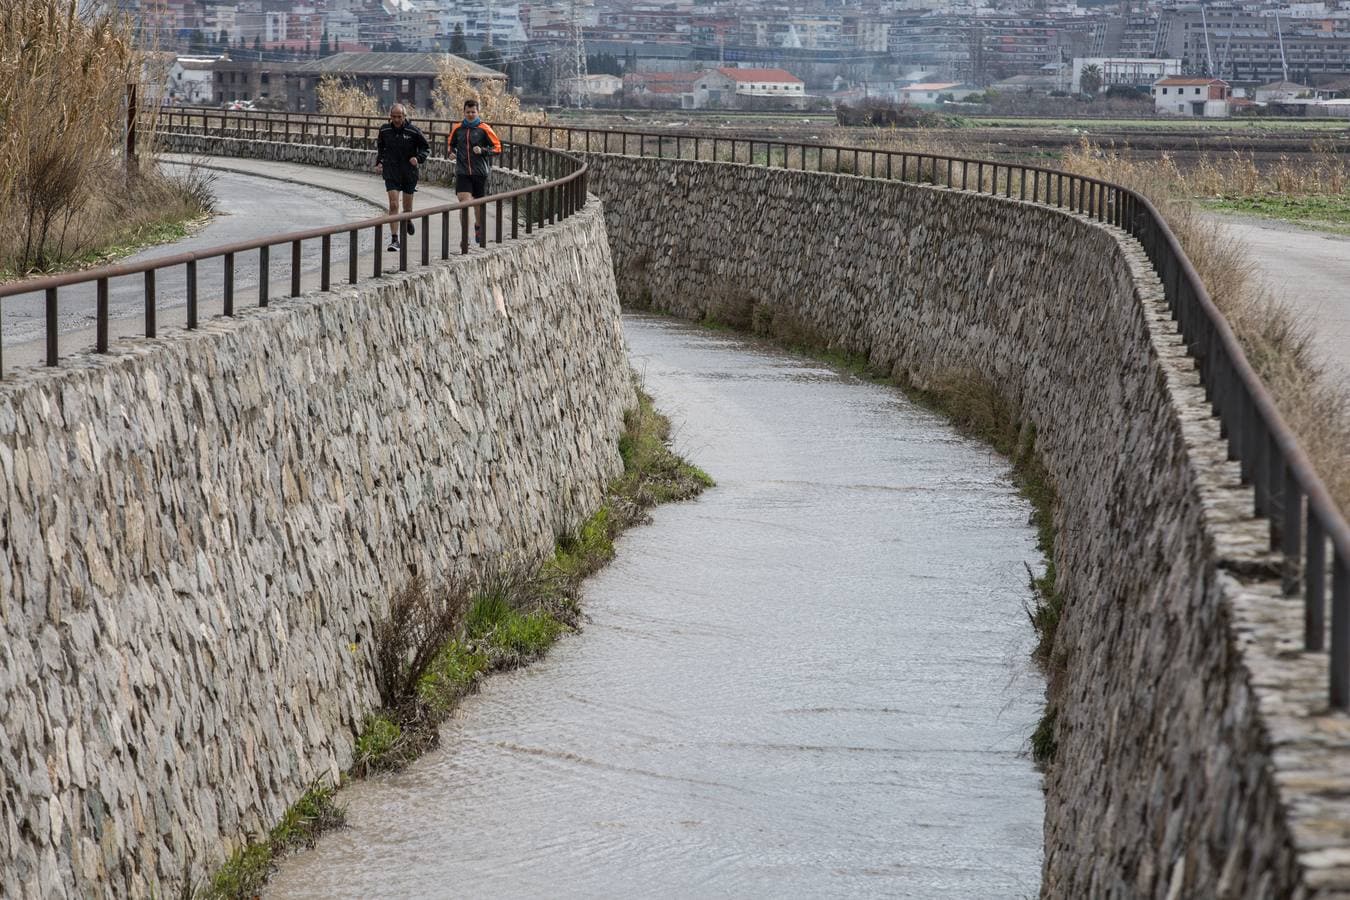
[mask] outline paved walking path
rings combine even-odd
[[[378,217],[386,208],[384,185],[374,172],[351,172],[286,163],[219,157],[193,157],[169,154],[161,159],[170,167],[194,163],[216,170],[217,213],[204,227],[180,241],[150,247],[119,261],[127,265],[221,245]],[[40,292],[6,298],[0,305],[0,335],[5,370],[41,364],[45,361],[45,298]],[[58,299],[61,358],[92,349],[95,339],[95,290],[93,282],[61,289]],[[109,333],[112,340],[144,334],[145,288],[142,274],[109,280]],[[155,309],[160,332],[185,325],[186,271],[182,266],[157,272]],[[222,313],[224,262],[219,258],[198,263],[199,318],[203,322]],[[240,254],[235,264],[235,305],[240,309],[257,304],[259,295],[258,253]],[[285,245],[271,249],[267,279],[270,298],[279,299],[290,295],[290,252]],[[304,245],[301,260],[302,290],[318,288],[321,261],[319,240]],[[442,186],[420,186],[415,208],[423,209],[455,201],[454,191]],[[332,241],[332,281],[336,286],[347,279],[349,244],[345,239]],[[373,270],[373,233],[364,232],[358,244],[361,278],[368,278]],[[441,222],[433,218],[429,232],[429,258],[438,259],[441,246]],[[412,269],[421,261],[422,233],[409,241],[408,264]],[[450,253],[458,254],[460,235],[458,216],[450,217]],[[381,251],[381,265],[385,272],[398,270],[399,254]],[[489,210],[489,237],[496,223]]]
[[[1211,218],[1218,226],[1244,242],[1254,263],[1274,292],[1293,307],[1311,328],[1314,346],[1327,366],[1329,373],[1350,387],[1350,237],[1302,229],[1294,225],[1272,220],[1251,217],[1215,214]]]
[[[196,161],[210,168],[320,188],[364,200],[381,210],[387,205],[382,181],[373,171],[363,172],[328,169],[301,164],[228,157],[197,157],[181,154],[167,154],[162,157],[166,162],[186,164]],[[421,208],[454,202],[457,197],[451,188],[419,183],[415,206]]]

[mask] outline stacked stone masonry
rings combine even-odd
[[[109,356],[74,357],[56,369],[7,374],[0,386],[0,875],[0,897],[176,897],[188,881],[199,885],[248,834],[264,834],[315,778],[331,778],[349,765],[361,718],[379,703],[371,675],[370,624],[414,571],[435,579],[507,559],[538,560],[598,505],[604,484],[622,469],[615,439],[633,399],[602,215],[596,204],[556,228],[447,264],[211,320],[197,332],[119,343]]]
[[[1195,371],[1168,313],[1160,285],[1138,246],[1119,231],[1046,207],[952,190],[863,178],[716,164],[592,155],[591,188],[603,199],[622,300],[693,319],[717,319],[804,344],[864,355],[875,368],[925,387],[951,373],[980,372],[1000,387],[1036,432],[1038,449],[1059,490],[1057,572],[1068,603],[1055,644],[1058,754],[1048,778],[1043,894],[1050,897],[1322,897],[1350,888],[1346,815],[1348,719],[1326,714],[1326,655],[1301,653],[1301,601],[1280,597],[1266,524],[1251,517],[1252,499],[1226,455]]]

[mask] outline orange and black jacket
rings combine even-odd
[[[501,142],[491,127],[480,119],[476,119],[471,122],[467,121],[456,122],[448,136],[448,150],[454,157],[456,175],[471,175],[477,177],[487,177],[490,171],[490,161],[492,157],[500,154],[502,150]],[[478,154],[473,153],[473,147],[482,147],[482,152]]]

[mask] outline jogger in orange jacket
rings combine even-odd
[[[491,158],[502,153],[502,144],[493,129],[479,117],[479,108],[477,100],[469,99],[464,102],[464,119],[453,126],[449,135],[447,151],[455,158],[456,187],[457,197],[461,202],[487,196],[490,191],[490,172]],[[475,243],[484,244],[485,204],[476,208]]]

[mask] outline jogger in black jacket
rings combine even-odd
[[[381,126],[377,141],[376,172],[383,175],[388,198],[388,210],[391,215],[399,213],[399,195],[402,194],[402,208],[405,212],[413,210],[413,195],[416,191],[420,164],[426,161],[430,148],[424,134],[406,118],[404,106],[397,104],[390,109],[389,122]],[[398,250],[400,240],[398,231],[391,229],[390,251]],[[411,219],[404,223],[408,235],[416,231]]]

